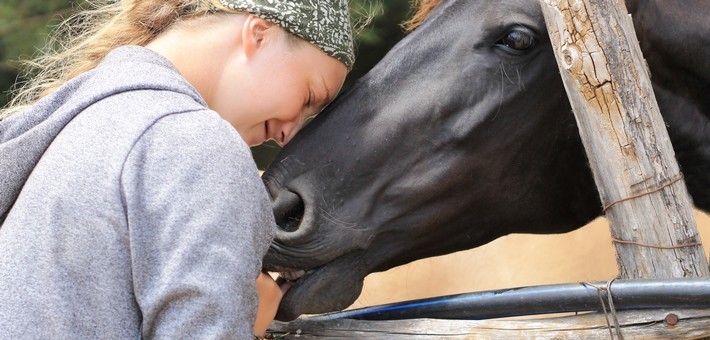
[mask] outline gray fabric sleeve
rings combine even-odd
[[[134,293],[142,314],[142,333],[144,338],[177,339],[247,339],[252,337],[257,304],[256,279],[261,269],[261,262],[271,240],[273,217],[266,192],[248,148],[231,126],[210,111],[169,115],[161,119],[145,132],[135,145],[125,163],[121,179],[129,230],[132,264]]]

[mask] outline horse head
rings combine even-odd
[[[476,247],[509,233],[557,233],[576,229],[602,213],[599,199],[553,54],[538,0],[449,0],[424,2],[424,23],[396,45],[387,56],[299,133],[270,166],[263,177],[273,199],[279,230],[265,261],[265,268],[300,278],[283,299],[278,318],[286,321],[302,314],[326,312],[345,308],[359,296],[365,275],[423,258]]]

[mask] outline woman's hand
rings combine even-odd
[[[254,334],[262,338],[265,334],[267,329],[275,317],[281,299],[286,292],[291,287],[289,283],[279,286],[268,273],[261,273],[257,279],[258,309],[254,329]]]

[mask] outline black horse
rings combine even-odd
[[[278,318],[285,321],[306,313],[320,313],[345,308],[359,296],[364,276],[421,258],[477,247],[509,233],[557,233],[575,230],[601,214],[601,205],[552,51],[538,0],[462,0],[430,1],[423,6],[432,9],[424,23],[394,47],[383,60],[304,129],[280,154],[263,176],[272,196],[280,229],[265,262],[266,269],[305,274],[285,296]],[[626,0],[652,74],[655,91],[690,192],[697,208],[710,211],[710,19],[710,0]]]

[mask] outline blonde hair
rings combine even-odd
[[[81,9],[75,14],[54,28],[48,39],[45,48],[32,60],[24,62],[25,66],[23,73],[27,81],[16,84],[12,92],[13,97],[6,107],[0,110],[0,119],[22,111],[78,75],[94,68],[109,52],[117,47],[127,45],[137,45],[144,46],[150,42],[159,34],[181,20],[204,15],[218,11],[209,0],[96,0],[89,3],[88,8]]]

